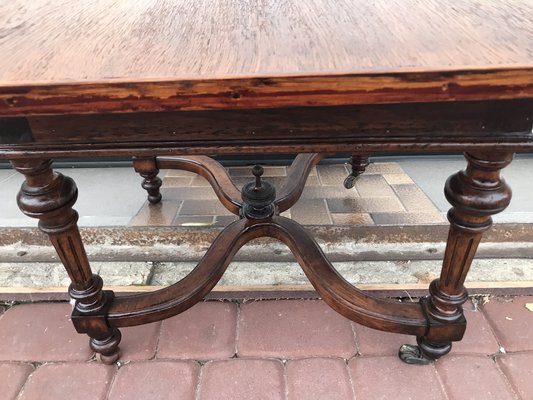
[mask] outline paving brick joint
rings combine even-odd
[[[413,337],[380,332],[355,324],[336,313],[319,300],[300,300],[237,302],[212,301],[199,303],[186,312],[158,323],[123,329],[122,358],[117,366],[105,366],[95,361],[87,346],[87,337],[76,333],[69,322],[70,304],[64,303],[19,304],[4,307],[0,320],[0,391],[5,400],[54,399],[148,399],[249,400],[278,399],[282,400],[408,399],[533,399],[533,336],[531,332],[533,313],[526,306],[533,303],[533,296],[478,298],[464,306],[469,325],[464,340],[456,344],[449,355],[429,366],[409,366],[398,361],[397,352],[401,344],[415,342]]]

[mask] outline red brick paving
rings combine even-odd
[[[499,345],[490,325],[481,311],[473,311],[472,304],[465,306],[465,316],[467,320],[467,329],[462,340],[453,344],[453,349],[454,353],[466,353],[489,354],[493,354],[499,352]]]
[[[523,353],[506,354],[497,358],[497,362],[515,390],[523,399],[533,399],[533,352]]]
[[[76,334],[68,318],[70,307],[67,303],[16,305],[0,316],[0,398],[8,400],[55,399],[138,399],[231,400],[279,400],[358,399],[533,399],[533,351],[531,347],[531,313],[525,306],[533,297],[518,297],[513,299],[493,298],[478,311],[472,311],[472,304],[465,306],[469,325],[463,342],[455,344],[450,354],[430,366],[411,366],[401,363],[397,357],[398,345],[415,342],[413,337],[379,332],[354,324],[332,311],[322,301],[267,301],[242,304],[214,302],[200,303],[187,312],[160,323],[123,329],[122,360],[119,368],[92,361],[86,336]],[[505,346],[507,354],[497,353],[499,342]]]
[[[451,354],[447,357],[444,357],[435,364],[450,397],[454,399],[473,399],[496,400],[515,399],[514,395],[510,386],[497,367],[495,362],[492,358],[482,355],[456,355]]]
[[[94,400],[105,399],[112,378],[115,371],[115,366],[105,366],[95,363],[64,363],[60,364],[45,364],[41,366],[33,373],[30,376],[24,387],[18,400],[57,400],[61,399]]]
[[[214,361],[207,363],[203,369],[201,377],[201,381],[198,394],[201,400],[248,400],[252,399],[271,400],[280,400],[285,399],[285,391],[284,366],[280,361],[272,360],[232,359],[233,360]]]
[[[0,321],[0,360],[11,361],[86,361],[91,357],[92,353],[88,346],[89,340],[88,336],[78,334],[69,319],[72,309],[68,303],[43,303],[28,305],[19,305],[6,311]]]
[[[154,361],[150,362],[131,363],[124,366],[119,370],[117,374],[108,398],[110,400],[153,399],[167,399],[194,400],[198,383],[199,366],[196,362],[190,361]]]
[[[357,399],[380,399],[441,400],[446,399],[437,374],[433,365],[419,366],[411,366],[407,369],[397,356],[389,356],[385,357],[357,357],[350,361],[349,368]]]
[[[228,303],[210,302],[208,303],[199,303],[183,313],[164,321],[162,325],[158,354],[157,358],[171,358],[205,360],[225,358],[230,358],[235,354],[236,348],[235,342],[236,336],[237,305]]]
[[[416,338],[412,336],[391,333],[379,331],[357,324],[353,323],[359,354],[365,356],[377,356],[394,355],[398,354],[399,347],[404,344],[416,344]]]
[[[313,359],[294,360],[287,362],[287,370],[288,400],[306,400],[314,398],[322,400],[352,400],[354,395],[347,368],[346,362],[341,359],[334,359],[312,358]]]
[[[136,360],[146,360],[154,358],[161,328],[161,322],[157,322],[144,325],[124,328],[121,329],[122,339],[120,344],[121,352],[121,359],[125,361]]]
[[[11,400],[16,398],[27,378],[33,370],[33,368],[30,364],[14,363],[2,363],[0,366],[0,393],[2,394],[2,398],[6,400]]]
[[[245,304],[241,306],[237,347],[239,356],[246,357],[279,358],[336,357],[349,358],[356,354],[356,347],[350,321],[338,314],[321,301],[288,300],[290,301],[263,301]]]
[[[525,297],[505,298],[495,298],[490,301],[483,307],[486,315],[502,345],[506,351],[529,351],[533,350],[533,336],[531,332],[533,329],[533,313],[524,306],[528,303],[533,303],[533,296],[523,296]]]

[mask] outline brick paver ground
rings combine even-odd
[[[123,329],[123,357],[116,366],[105,366],[94,360],[88,348],[86,336],[76,334],[68,319],[70,305],[57,303],[15,305],[0,315],[0,398],[4,400],[53,399],[99,400],[104,399],[262,400],[427,399],[496,399],[500,400],[533,399],[533,349],[532,312],[525,306],[533,301],[532,297],[499,298],[492,298],[476,311],[470,302],[465,306],[467,318],[470,322],[464,343],[457,344],[449,355],[429,366],[410,366],[400,362],[396,355],[400,344],[414,340],[410,337],[379,332],[354,324],[332,312],[321,301],[301,300],[251,302],[212,302],[200,303],[184,314],[159,323]]]

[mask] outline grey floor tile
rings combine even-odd
[[[178,212],[182,202],[163,199],[160,203],[154,204],[145,203],[138,214],[128,223],[133,226],[166,226],[171,225]]]
[[[405,209],[397,197],[380,197],[372,198],[368,197],[366,198],[356,198],[334,199],[327,199],[327,204],[331,213],[351,213],[356,212],[363,213],[386,212],[394,213],[395,212],[405,212]]]
[[[18,173],[12,169],[0,169],[0,183],[2,183],[13,177],[13,176]]]
[[[431,224],[441,224],[446,222],[446,221],[442,214],[436,211],[432,212],[421,212],[417,213],[413,212],[399,213],[372,213],[372,218],[377,225],[408,225]]]
[[[179,216],[192,215],[225,215],[231,213],[217,200],[188,200],[184,201],[182,206],[179,212]]]
[[[5,225],[7,220],[20,220],[26,218],[22,212],[19,209],[16,202],[16,197],[24,180],[23,175],[16,173],[7,177],[2,183],[2,189],[0,192],[0,224],[7,226],[22,226],[20,225]],[[31,225],[23,225],[26,226],[33,226]]]
[[[357,191],[361,197],[395,197],[395,194],[391,187],[385,179],[381,175],[373,174],[369,174],[367,175],[363,174],[357,180],[355,184]]]
[[[348,175],[348,171],[344,165],[319,165],[317,168],[321,185],[329,186],[342,186],[343,182]]]
[[[290,210],[292,219],[302,224],[314,225],[317,224],[330,224],[331,222],[327,208],[324,199],[300,199]]]
[[[466,167],[466,162],[462,156],[450,156],[446,157],[417,157],[398,159],[400,165],[441,211],[446,211],[451,207],[444,196],[443,190],[445,181],[449,176]],[[501,214],[517,212],[533,212],[533,182],[531,179],[531,171],[533,171],[533,156],[527,155],[519,156],[506,168],[502,171],[502,175],[513,190],[513,197],[510,206]]]
[[[81,168],[79,169],[61,169],[57,171],[73,178],[78,188],[78,199],[74,207],[80,215],[79,226],[88,226],[101,225],[104,220],[106,226],[127,224],[132,216],[136,214],[146,200],[146,192],[140,187],[141,179],[132,168]],[[0,201],[3,206],[0,209],[0,226],[36,226],[33,222],[22,225],[18,221],[24,218],[16,203],[16,196],[23,181],[23,176],[17,173],[2,183],[2,190],[0,194]],[[5,225],[8,223],[16,223],[16,225]]]
[[[366,213],[332,213],[331,216],[334,225],[374,225],[374,222],[370,214]]]

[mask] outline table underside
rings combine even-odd
[[[312,107],[295,107],[231,110],[213,110],[93,114],[35,115],[12,117],[0,117],[0,158],[85,157],[228,154],[301,153],[313,152],[350,154],[356,152],[384,153],[397,152],[427,153],[436,152],[460,152],[476,149],[498,149],[515,152],[525,152],[533,150],[533,97],[511,100],[469,101]]]

